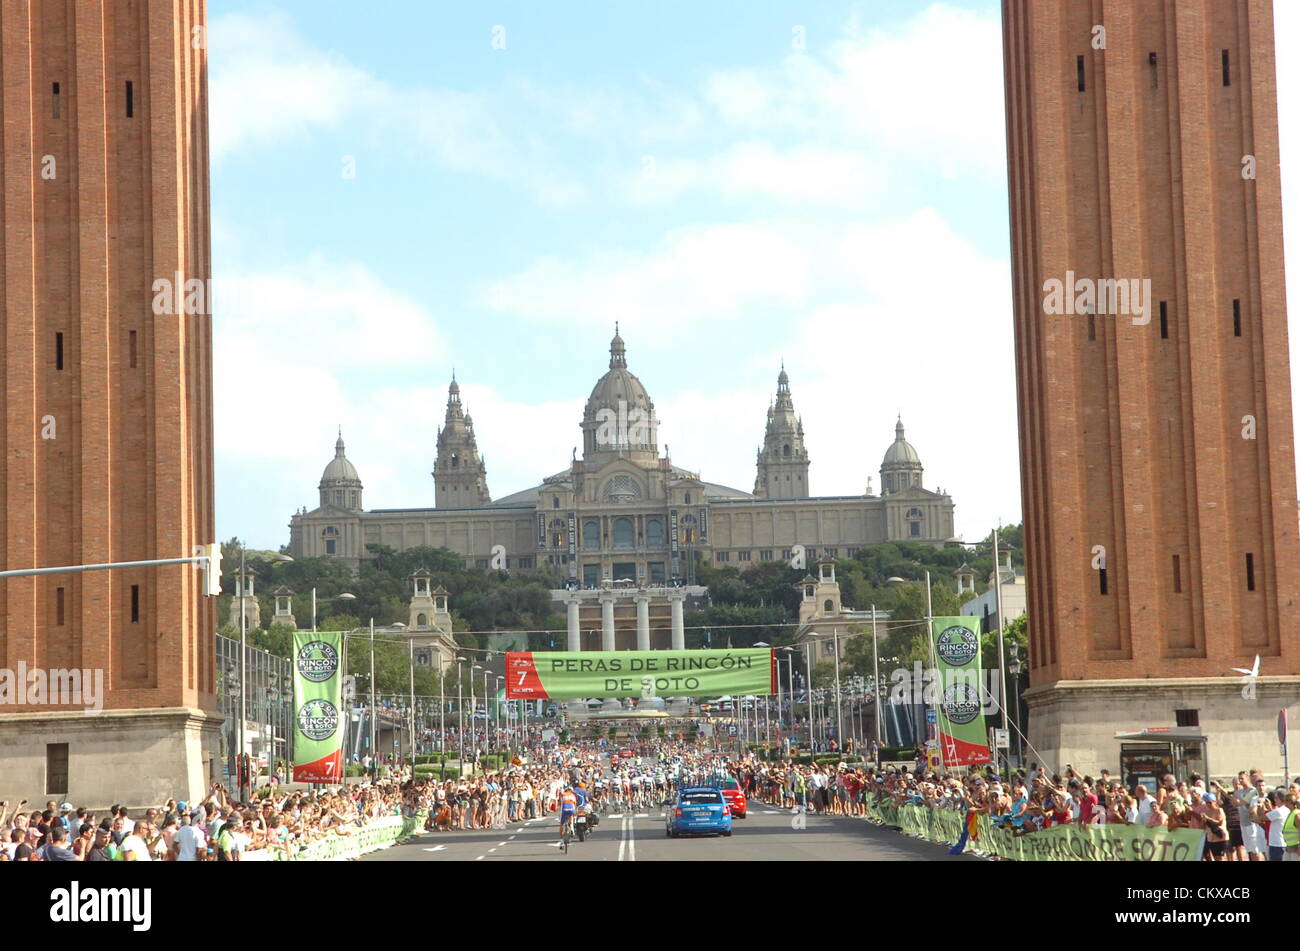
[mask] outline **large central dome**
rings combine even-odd
[[[589,461],[602,461],[592,456],[646,454],[657,459],[657,421],[654,416],[654,405],[641,381],[628,370],[625,344],[616,327],[616,333],[611,343],[609,369],[595,385],[586,405],[582,427],[584,432],[584,457]]]

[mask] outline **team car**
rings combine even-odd
[[[732,835],[732,818],[730,808],[721,791],[714,787],[684,787],[679,791],[675,803],[666,812],[666,836],[671,838],[693,834],[718,834],[728,837]]]
[[[732,777],[718,781],[717,787],[728,804],[731,814],[735,818],[744,819],[747,815],[747,797],[737,780]]]

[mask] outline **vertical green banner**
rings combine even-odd
[[[342,632],[298,632],[293,635],[294,687],[294,718],[293,782],[342,783],[342,751],[344,715],[342,708]]]
[[[984,703],[989,694],[984,688],[978,619],[971,617],[934,617],[932,621],[932,641],[936,665],[938,740],[944,764],[949,767],[984,764],[991,761],[983,709]]]

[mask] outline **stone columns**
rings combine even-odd
[[[600,595],[602,611],[602,651],[612,652],[616,649],[614,608],[614,595],[609,592],[605,592]]]
[[[570,652],[581,652],[580,609],[580,598],[576,595],[570,595],[566,602],[567,608],[567,642],[566,649]]]
[[[649,616],[649,609],[650,595],[644,591],[636,593],[635,599],[636,605],[637,639],[636,643],[638,651],[651,651]]]
[[[670,597],[672,617],[672,625],[671,644],[673,650],[685,650],[684,623],[684,593],[671,593]]]

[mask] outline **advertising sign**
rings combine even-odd
[[[749,648],[721,650],[584,652],[508,652],[506,662],[508,699],[540,699],[638,698],[774,694],[776,690],[776,665],[772,648]]]
[[[937,617],[932,619],[932,640],[937,670],[939,743],[945,766],[965,766],[989,763],[991,759],[983,712],[987,694],[983,687],[983,676],[980,643],[976,619],[969,617]]]
[[[344,726],[342,715],[342,632],[297,632],[293,636],[294,723],[293,782],[342,783],[342,745]]]

